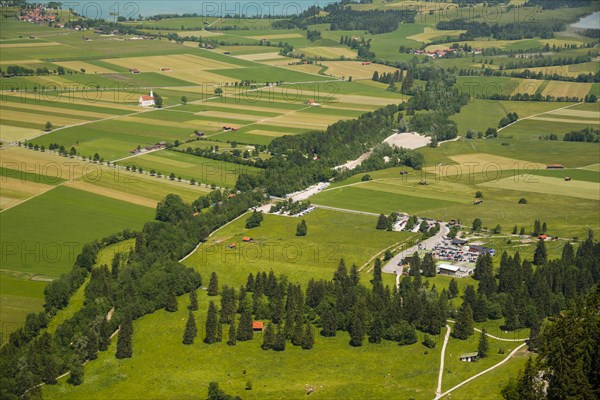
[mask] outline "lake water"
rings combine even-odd
[[[336,2],[332,0],[217,0],[213,1],[207,0],[100,0],[93,1],[82,0],[62,0],[63,8],[73,8],[77,13],[92,18],[103,18],[111,21],[116,14],[129,18],[136,18],[140,15],[146,17],[161,14],[187,14],[196,13],[203,16],[212,17],[219,17],[227,15],[244,15],[250,17],[260,15],[267,15],[288,16],[299,13],[314,5],[323,6]]]
[[[594,12],[594,13],[585,17],[581,19],[577,22],[571,25],[571,26],[575,28],[586,29],[600,29],[600,12]]]

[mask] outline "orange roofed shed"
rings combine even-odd
[[[262,331],[264,327],[264,323],[261,321],[254,321],[252,325],[253,331]]]

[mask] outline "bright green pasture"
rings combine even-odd
[[[355,262],[359,268],[376,254],[387,247],[411,238],[413,234],[381,231],[374,229],[378,218],[371,216],[324,210],[316,210],[302,217],[308,225],[308,234],[304,237],[295,236],[297,224],[301,222],[301,218],[267,215],[259,228],[245,229],[245,216],[217,232],[208,240],[191,256],[184,263],[199,270],[203,276],[209,276],[212,271],[227,277],[228,281],[236,287],[244,283],[250,272],[273,270],[277,274],[285,274],[291,282],[307,283],[310,278],[330,278],[337,267],[340,259],[344,258],[348,267]],[[251,236],[255,241],[251,243],[242,243],[242,237]],[[236,243],[236,248],[231,249],[227,246]]]
[[[193,178],[202,183],[209,184],[213,184],[223,187],[233,187],[237,179],[238,175],[242,173],[254,175],[259,171],[255,168],[196,156],[174,151],[163,150],[159,152],[143,155],[132,160],[130,160],[136,164],[143,167],[146,171],[156,170],[156,174],[160,172],[163,176],[167,176],[174,172],[176,176],[189,180]]]

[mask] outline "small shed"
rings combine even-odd
[[[237,244],[235,243],[231,243],[227,246],[229,249],[233,249],[237,247]]]
[[[483,203],[483,200],[482,199],[478,199],[474,201],[475,206],[476,205],[479,205]]]
[[[561,164],[550,164],[546,166],[546,169],[564,169],[565,167]]]
[[[438,273],[441,274],[445,275],[454,276],[459,272],[460,268],[459,266],[447,264],[440,264],[438,267]]]
[[[256,332],[262,332],[264,327],[264,323],[261,321],[253,321],[252,326],[253,331]]]
[[[538,236],[538,239],[545,240],[549,237],[548,236],[544,234],[542,234]]]
[[[565,177],[564,180],[567,181],[571,181],[572,180],[571,177]]]
[[[254,240],[250,237],[243,237],[243,242],[251,242]]]
[[[477,361],[479,357],[478,352],[472,352],[470,353],[465,353],[460,356],[460,361],[469,362],[473,362]]]

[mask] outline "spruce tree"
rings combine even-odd
[[[521,227],[519,233],[520,236],[524,236],[525,234],[525,228],[523,227]]]
[[[435,277],[436,275],[436,264],[433,258],[433,257],[432,253],[427,253],[424,258],[422,263],[422,267],[423,275],[427,277]]]
[[[264,350],[269,350],[273,348],[275,337],[275,331],[272,322],[268,322],[263,337],[263,343],[260,347]]]
[[[454,298],[458,296],[459,292],[458,286],[456,280],[453,278],[452,278],[449,284],[448,292],[449,296],[450,299]]]
[[[471,307],[469,304],[465,304],[459,311],[454,328],[453,335],[456,338],[463,340],[465,340],[474,333],[474,326],[473,315]]]
[[[165,310],[169,312],[176,312],[178,309],[178,305],[177,298],[174,291],[172,289],[167,295],[167,297],[165,303]]]
[[[250,309],[246,309],[242,311],[239,322],[237,333],[237,341],[243,341],[252,340],[253,337],[252,316]]]
[[[229,327],[227,344],[230,346],[234,346],[236,343],[236,335],[237,335],[236,331],[235,318],[232,318]]]
[[[372,321],[368,333],[368,341],[371,343],[380,343],[382,338],[384,326],[381,320],[382,316],[378,313],[374,313]]]
[[[218,338],[218,324],[219,324],[216,306],[212,299],[209,304],[205,328],[205,336],[204,343],[211,344],[217,342]]]
[[[190,306],[189,304],[188,308],[190,311],[194,311],[198,310],[198,302],[197,293],[196,289],[192,289],[192,292],[191,290],[189,296],[190,302]]]
[[[332,305],[324,311],[322,318],[323,321],[322,326],[321,335],[327,337],[332,337],[336,336],[337,326],[338,323],[337,318],[337,314],[335,309]]]
[[[304,219],[297,225],[296,236],[306,236],[307,234],[307,225],[305,220]]]
[[[117,343],[116,358],[120,359],[127,358],[131,358],[133,354],[132,344],[133,326],[131,318],[128,314],[121,325],[118,336]]]
[[[208,292],[207,290],[209,296],[216,296],[219,294],[218,279],[216,272],[213,271],[211,274],[208,288]]]
[[[533,264],[537,265],[538,266],[546,264],[547,260],[547,253],[544,240],[543,239],[539,239],[534,253]]]
[[[386,215],[382,214],[380,214],[378,218],[378,223],[377,221],[376,229],[380,230],[384,230],[387,229],[388,223],[388,219]]]
[[[373,278],[371,282],[374,286],[377,285],[381,285],[382,283],[381,259],[378,256],[375,260],[374,264],[373,273]]]
[[[350,335],[351,339],[349,344],[354,347],[358,347],[362,346],[365,334],[365,328],[364,324],[365,312],[364,305],[360,301],[356,306],[354,310],[353,316],[350,327]]]
[[[568,242],[564,245],[561,258],[563,263],[565,266],[569,266],[574,264],[575,255],[573,247],[570,242]]]
[[[518,229],[517,225],[515,225],[512,231],[512,234],[515,235],[517,234],[518,230]]]
[[[183,340],[183,344],[190,345],[188,344],[193,344],[194,340],[194,339],[197,335],[197,328],[194,316],[190,310],[184,333]]]
[[[313,348],[314,342],[314,336],[310,322],[307,322],[304,332],[302,343],[302,349],[307,350],[309,350]]]
[[[479,340],[478,349],[478,354],[480,358],[484,358],[487,357],[489,350],[489,345],[487,335],[485,328],[483,328],[481,332],[481,335]]]
[[[286,340],[285,336],[281,330],[281,327],[279,326],[277,331],[274,336],[273,345],[273,350],[278,351],[284,351],[286,347]]]

